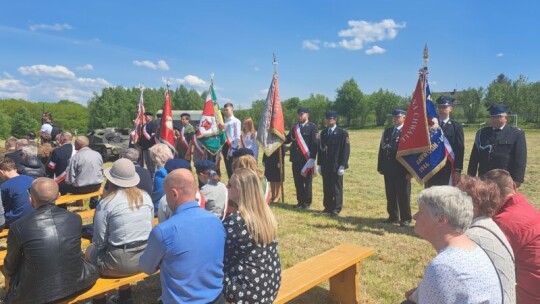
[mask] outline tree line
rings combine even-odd
[[[41,113],[45,111],[53,114],[54,121],[63,129],[74,133],[83,134],[89,129],[108,127],[131,128],[137,112],[140,93],[139,88],[127,88],[119,86],[105,88],[90,99],[87,107],[64,99],[56,103],[32,102],[13,99],[0,99],[0,139],[11,135],[22,137],[30,130],[37,132],[41,123]],[[351,78],[337,88],[334,101],[322,94],[311,94],[306,100],[295,97],[281,101],[287,128],[296,121],[296,111],[298,107],[308,107],[310,111],[310,119],[320,126],[325,126],[324,115],[327,110],[336,110],[339,115],[339,124],[345,127],[360,128],[385,126],[390,121],[389,116],[393,108],[400,107],[406,109],[411,96],[402,96],[382,88],[371,94],[364,94],[355,80]],[[530,82],[522,75],[514,81],[501,73],[486,88],[480,87],[476,88],[470,87],[461,91],[432,93],[434,101],[442,94],[456,98],[453,116],[463,123],[474,124],[488,120],[486,110],[489,105],[503,103],[509,106],[509,113],[518,114],[519,123],[526,123],[533,127],[538,126],[540,119],[540,81]],[[173,110],[199,110],[203,108],[207,92],[201,94],[182,85],[170,91]],[[165,92],[165,88],[144,89],[145,110],[156,113],[162,106]],[[260,120],[265,100],[261,99],[252,102],[251,109],[235,110],[235,114],[240,120],[250,115],[256,124]]]

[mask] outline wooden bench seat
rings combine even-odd
[[[56,201],[56,205],[66,204],[71,203],[76,203],[74,202],[82,203],[85,199],[89,199],[95,196],[101,196],[103,193],[103,187],[96,191],[91,193],[83,194],[66,194],[59,197]]]
[[[282,276],[281,287],[274,302],[275,304],[286,303],[296,297],[326,280],[330,279],[330,299],[336,303],[347,304],[360,304],[359,280],[360,262],[370,256],[374,253],[374,249],[350,244],[342,244],[321,254],[308,259],[287,269],[282,272]]]

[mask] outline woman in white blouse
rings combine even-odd
[[[253,121],[249,116],[243,120],[242,126],[242,130],[240,138],[241,143],[241,147],[246,148],[252,150],[256,161],[258,161],[258,148],[259,150],[257,139],[257,131],[255,130]]]

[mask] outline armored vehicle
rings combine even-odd
[[[119,155],[121,151],[129,147],[130,135],[130,129],[114,128],[106,128],[100,129],[91,130],[86,134],[89,139],[89,147],[94,150],[101,154],[104,162],[116,159]]]

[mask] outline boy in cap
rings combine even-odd
[[[298,122],[294,124],[286,138],[285,144],[291,143],[290,148],[290,160],[292,163],[292,169],[295,185],[298,205],[294,208],[307,209],[310,207],[312,200],[312,177],[315,172],[315,161],[318,149],[318,132],[316,124],[309,121],[309,109],[301,106],[297,111],[297,116]]]
[[[451,162],[447,159],[445,166],[438,171],[434,176],[430,178],[426,184],[427,188],[436,185],[456,185],[459,181],[463,167],[464,151],[464,134],[462,125],[458,122],[450,118],[450,114],[452,111],[455,99],[447,96],[441,96],[436,100],[437,106],[437,112],[440,126],[454,153],[454,157],[453,172]]]
[[[525,135],[523,131],[506,124],[508,119],[507,116],[507,106],[503,105],[493,105],[488,108],[490,115],[491,126],[482,128],[476,133],[474,145],[472,149],[467,173],[471,176],[482,176],[489,171],[493,169],[503,169],[509,172],[517,187],[523,184],[527,158],[527,151]]]
[[[317,163],[319,167],[319,173],[322,175],[324,196],[323,202],[324,206],[324,213],[328,213],[332,216],[337,216],[342,209],[343,201],[343,176],[348,166],[348,161],[350,153],[350,143],[348,133],[341,128],[337,127],[337,112],[330,111],[325,114],[327,128],[320,132],[320,142]]]
[[[203,195],[205,199],[205,209],[218,217],[223,220],[226,209],[228,196],[227,186],[215,178],[217,173],[214,170],[216,165],[212,161],[206,160],[200,160],[195,163],[196,172],[199,179],[204,185],[200,191]]]
[[[400,226],[409,226],[412,218],[410,203],[410,193],[411,187],[410,176],[405,168],[396,158],[397,151],[401,133],[406,115],[406,111],[401,109],[396,109],[392,112],[393,122],[393,127],[386,129],[383,133],[379,150],[377,171],[384,176],[387,205],[387,211],[389,215],[386,223],[395,223],[400,222]]]

